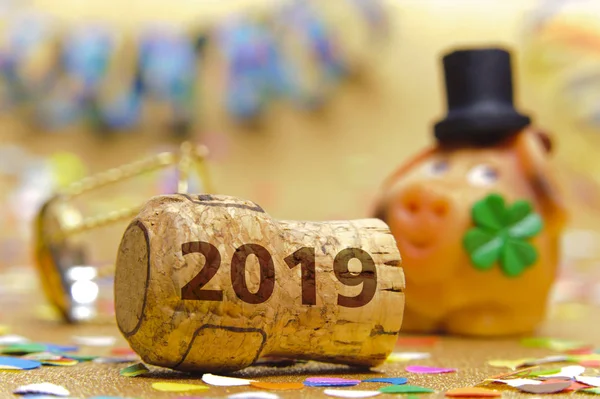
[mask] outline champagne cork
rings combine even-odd
[[[405,285],[400,256],[394,239],[385,223],[377,219],[321,222],[275,221],[255,203],[227,196],[178,194],[151,198],[126,229],[117,255],[115,285],[115,302],[118,327],[131,346],[147,363],[184,371],[225,372],[237,370],[253,364],[259,357],[278,356],[370,367],[381,364],[392,351],[402,323]]]

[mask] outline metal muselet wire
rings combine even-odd
[[[35,261],[38,274],[48,301],[61,315],[64,321],[72,323],[87,322],[113,322],[114,318],[99,309],[98,297],[100,280],[114,278],[114,263],[92,265],[88,261],[83,247],[73,242],[74,237],[86,232],[133,218],[141,208],[141,204],[101,214],[84,217],[73,203],[76,198],[104,187],[110,186],[144,174],[165,169],[169,167],[176,167],[178,173],[177,186],[177,193],[188,193],[190,173],[194,170],[202,182],[204,191],[209,193],[213,192],[206,162],[208,151],[207,147],[194,145],[186,141],[181,144],[179,151],[159,153],[139,160],[92,175],[71,184],[55,193],[40,209],[35,219]]]

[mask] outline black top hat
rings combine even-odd
[[[530,123],[530,118],[517,112],[513,106],[513,93],[510,54],[502,49],[491,48],[484,49],[458,50],[443,57],[448,109],[447,117],[434,125],[435,136],[441,144],[459,144],[490,145],[514,134]]]

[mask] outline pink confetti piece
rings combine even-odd
[[[317,387],[324,387],[347,386],[353,386],[357,385],[362,381],[358,380],[346,379],[342,378],[330,377],[309,377],[304,381],[304,385],[308,386]]]
[[[418,366],[414,365],[412,366],[406,366],[405,370],[412,373],[425,374],[433,374],[450,373],[455,372],[458,370],[451,368],[445,368],[425,366]]]

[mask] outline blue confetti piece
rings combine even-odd
[[[68,346],[52,344],[42,344],[46,347],[46,351],[51,352],[76,352],[80,349],[76,346]]]
[[[376,382],[387,383],[397,385],[402,385],[407,383],[408,379],[403,377],[398,377],[396,378],[374,378],[363,380],[363,382]]]
[[[332,387],[353,386],[357,385],[362,381],[358,380],[341,378],[333,377],[308,377],[304,382],[304,386],[317,387]]]
[[[13,357],[6,357],[0,356],[0,366],[8,366],[13,367],[24,370],[28,370],[35,369],[41,367],[41,363],[39,361],[24,359]]]

